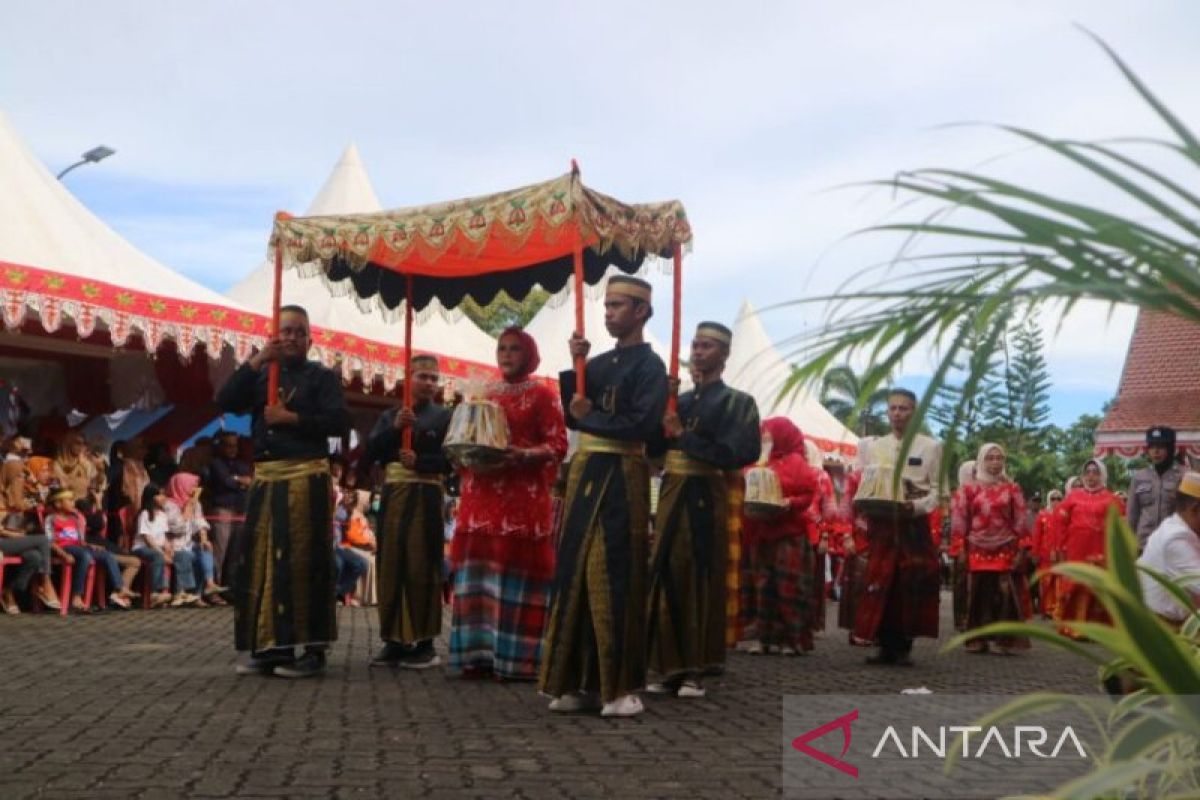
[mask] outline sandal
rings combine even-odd
[[[0,607],[6,615],[19,615],[21,612],[19,606],[14,598],[9,598],[0,600]]]
[[[228,602],[223,599],[219,594],[214,593],[209,595],[204,598],[208,605],[216,607],[219,606],[227,606]]]
[[[58,611],[62,608],[61,603],[58,599],[52,598],[43,590],[35,590],[34,595],[39,602],[48,610]]]

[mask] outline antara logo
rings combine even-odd
[[[871,755],[872,760],[892,750],[903,759],[914,759],[926,755],[944,759],[947,751],[947,735],[961,734],[961,757],[967,759],[981,759],[991,749],[1009,759],[1020,758],[1026,753],[1041,758],[1057,758],[1065,748],[1067,756],[1075,755],[1083,759],[1089,758],[1071,725],[1065,726],[1054,740],[1044,726],[1014,726],[1006,737],[1005,730],[997,726],[938,726],[934,734],[919,726],[911,726],[908,748],[895,726],[889,725],[882,734]],[[859,711],[855,709],[793,739],[791,743],[792,748],[851,777],[859,778],[859,768],[844,760],[852,741],[852,724],[859,718]],[[811,742],[839,729],[843,732],[841,753],[836,757],[811,746]],[[1053,741],[1053,747],[1047,753],[1043,748]]]
[[[821,737],[833,730],[841,728],[843,735],[843,744],[840,756],[844,757],[850,746],[852,734],[851,724],[858,719],[858,710],[855,709],[848,713],[797,737],[792,742],[792,747],[802,753],[855,778],[860,774],[857,767],[842,760],[809,746],[808,742]]]

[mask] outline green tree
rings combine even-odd
[[[881,435],[889,430],[886,414],[888,386],[883,386],[868,394],[864,401],[860,404],[859,400],[862,395],[862,378],[848,363],[830,369],[822,377],[820,403],[849,429],[861,436],[874,436]]]
[[[1000,403],[996,407],[1000,413],[994,421],[1011,433],[1009,441],[1014,450],[1023,451],[1046,424],[1050,416],[1049,397],[1051,382],[1044,354],[1044,344],[1042,330],[1031,317],[1012,331],[1004,351],[1005,360],[1004,385]]]
[[[468,296],[461,305],[464,314],[489,335],[496,337],[506,328],[514,326],[526,326],[549,299],[549,294],[540,288],[534,288],[523,300],[517,301],[502,291],[486,306],[481,306]]]

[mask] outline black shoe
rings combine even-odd
[[[326,663],[325,653],[321,652],[309,651],[289,665],[279,666],[274,669],[274,676],[295,679],[315,677],[324,674]]]
[[[296,662],[294,655],[291,651],[274,652],[268,651],[263,653],[255,654],[243,664],[239,664],[236,668],[236,675],[271,675],[277,667],[289,666]]]
[[[419,643],[405,654],[398,664],[401,668],[421,670],[438,666],[441,662],[431,642],[427,640]]]
[[[398,666],[403,658],[411,652],[411,648],[406,645],[394,642],[386,642],[376,655],[369,661],[369,666],[374,667],[389,667],[394,668]]]

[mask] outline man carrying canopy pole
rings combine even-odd
[[[235,649],[252,653],[248,662],[237,667],[239,674],[272,674],[294,678],[319,675],[325,668],[325,649],[336,637],[334,579],[332,486],[329,471],[329,438],[343,436],[351,425],[339,375],[306,357],[311,343],[307,313],[301,306],[282,306],[276,336],[236,371],[217,394],[217,403],[226,413],[251,413],[256,468],[247,503],[244,545],[239,553],[235,594]],[[269,389],[268,365],[278,365],[278,395],[270,398]],[[303,646],[306,654],[295,660],[294,647]]]
[[[664,363],[643,340],[643,329],[652,312],[650,284],[635,277],[619,276],[609,279],[605,301],[605,325],[618,347],[588,360],[585,372],[585,394],[577,394],[575,370],[563,372],[559,379],[569,427],[581,432],[579,447],[569,469],[554,591],[543,648],[539,690],[553,697],[552,711],[592,710],[601,706],[604,716],[631,716],[644,710],[635,692],[644,686],[646,664],[645,623],[647,540],[649,525],[649,467],[646,457],[647,445],[658,442],[669,389]],[[591,344],[580,335],[570,341],[572,356],[587,356]]]
[[[663,422],[669,445],[655,524],[656,540],[651,566],[648,631],[649,667],[663,680],[647,688],[654,693],[674,693],[683,698],[704,697],[701,675],[724,664],[726,625],[726,563],[728,555],[728,474],[758,460],[761,448],[758,409],[752,396],[726,386],[721,379],[732,341],[732,331],[717,322],[701,322],[692,341],[690,363],[696,387],[679,398],[677,412],[668,410]]]
[[[435,400],[440,378],[438,358],[428,355],[411,356],[411,406],[384,411],[368,437],[366,461],[385,464],[385,481],[380,510],[378,572],[380,635],[385,643],[370,665],[422,669],[440,664],[432,643],[441,631],[443,569],[443,480],[451,468],[442,448],[452,412]]]

